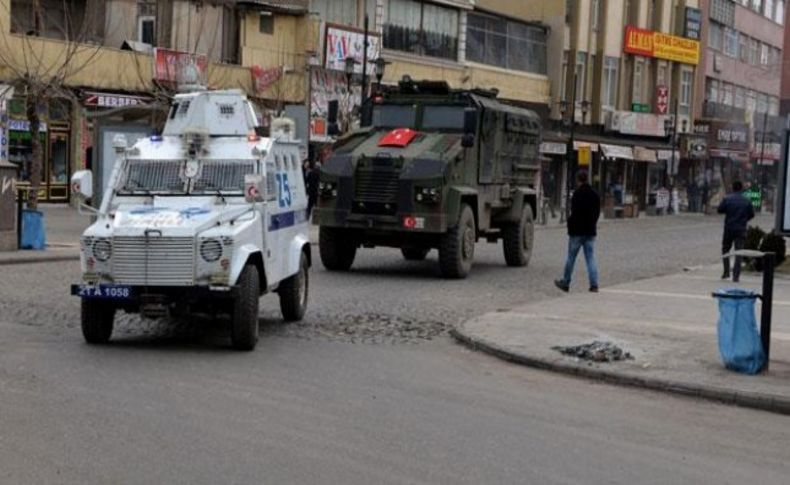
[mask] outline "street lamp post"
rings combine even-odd
[[[374,70],[377,83],[377,88],[376,86],[377,93],[381,94],[381,89],[382,81],[385,72],[386,66],[391,63],[387,61],[382,57],[378,57],[374,62]]]
[[[566,179],[565,210],[560,212],[561,218],[560,223],[565,222],[570,214],[571,193],[573,186],[573,166],[575,158],[575,149],[574,145],[575,123],[576,89],[578,74],[575,74],[572,89],[571,103],[564,100],[560,101],[560,110],[563,122],[569,124],[569,136],[568,145],[566,151]],[[566,114],[570,115],[566,122]]]

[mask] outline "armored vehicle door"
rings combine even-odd
[[[478,163],[478,182],[481,184],[487,184],[494,183],[496,178],[499,136],[502,113],[489,109],[483,109],[482,121],[480,127],[480,147]]]

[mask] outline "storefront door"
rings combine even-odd
[[[47,194],[47,199],[53,201],[64,200],[68,200],[68,182],[70,177],[69,148],[69,133],[64,131],[53,131],[49,132],[49,164],[47,164],[47,172],[46,176],[48,181]]]

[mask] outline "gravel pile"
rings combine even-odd
[[[628,360],[633,360],[633,356],[629,353],[624,351],[619,347],[610,342],[595,341],[591,343],[574,346],[554,346],[552,349],[569,356],[575,357],[582,360],[586,360],[594,362],[610,362]]]

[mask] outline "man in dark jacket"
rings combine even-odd
[[[563,279],[555,280],[555,285],[565,292],[569,291],[576,258],[580,249],[583,247],[591,292],[598,292],[598,272],[594,256],[594,244],[597,233],[596,225],[600,215],[600,198],[598,194],[588,183],[588,175],[586,171],[579,171],[576,176],[577,188],[573,194],[571,202],[571,213],[567,221],[569,239],[567,260],[565,266]]]
[[[718,207],[718,213],[725,214],[724,230],[722,244],[722,254],[727,254],[733,246],[738,250],[744,247],[748,221],[754,217],[755,213],[752,203],[742,194],[743,186],[740,181],[735,181],[732,186],[733,192],[725,197]],[[741,268],[741,258],[736,256],[732,277],[734,282],[738,282]],[[723,258],[724,271],[721,279],[728,279],[730,275],[730,258]]]

